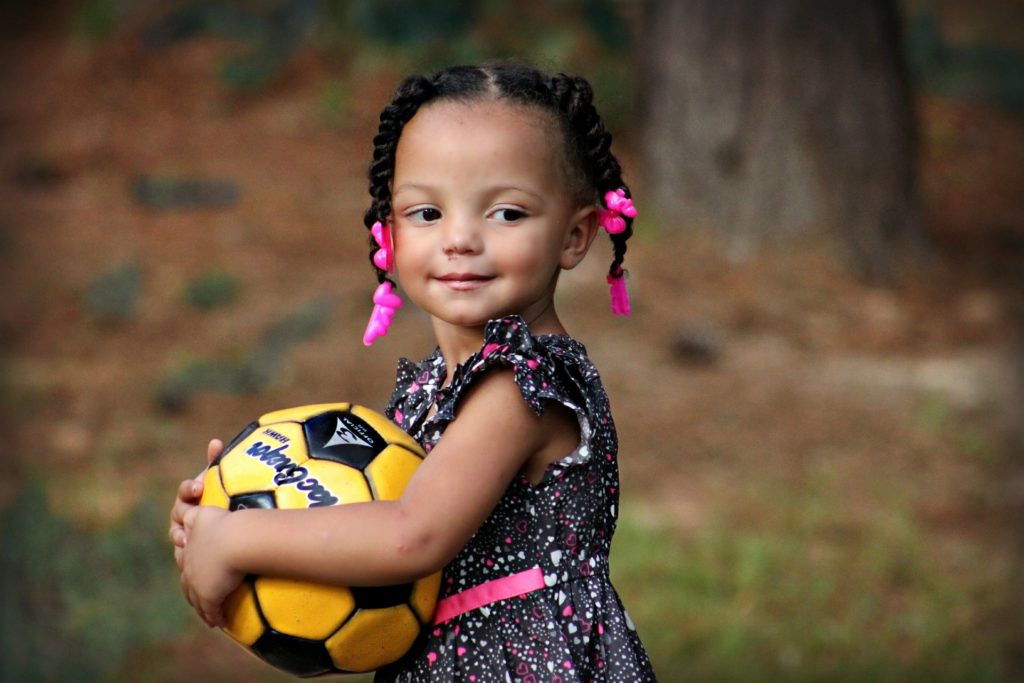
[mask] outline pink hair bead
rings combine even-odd
[[[373,296],[374,307],[363,337],[363,345],[370,346],[378,338],[386,335],[396,311],[403,305],[402,299],[392,292],[392,284],[386,281],[379,285]]]

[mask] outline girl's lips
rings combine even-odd
[[[473,290],[484,285],[494,278],[487,276],[471,273],[450,273],[438,277],[437,280],[451,289],[461,291]]]

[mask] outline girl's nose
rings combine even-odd
[[[454,255],[478,253],[482,247],[482,242],[478,227],[472,219],[452,217],[445,222],[442,248],[444,253],[450,256]]]

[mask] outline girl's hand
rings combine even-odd
[[[244,579],[244,573],[236,570],[230,566],[226,551],[229,545],[226,541],[228,526],[225,522],[229,512],[220,508],[208,506],[194,506],[186,512],[183,522],[188,541],[186,548],[181,549],[181,586],[186,599],[208,626],[224,626],[226,622],[223,611],[223,602]]]
[[[177,497],[171,509],[170,518],[169,538],[175,547],[174,552],[176,562],[180,571],[182,568],[182,551],[185,546],[187,537],[184,525],[184,519],[189,510],[197,506],[203,492],[203,480],[205,473],[205,469],[193,479],[184,480],[179,486]],[[208,445],[207,452],[208,463],[212,463],[215,458],[224,450],[224,444],[218,439],[212,439]]]

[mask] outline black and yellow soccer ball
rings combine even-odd
[[[294,509],[398,498],[425,455],[418,442],[381,414],[364,407],[346,403],[303,406],[268,413],[246,427],[212,463],[206,473],[201,504],[233,510],[248,508]],[[326,585],[269,576],[249,576],[226,600],[227,635],[274,667],[302,677],[371,671],[396,660],[406,653],[432,619],[440,587],[440,573],[407,584],[366,588]]]

